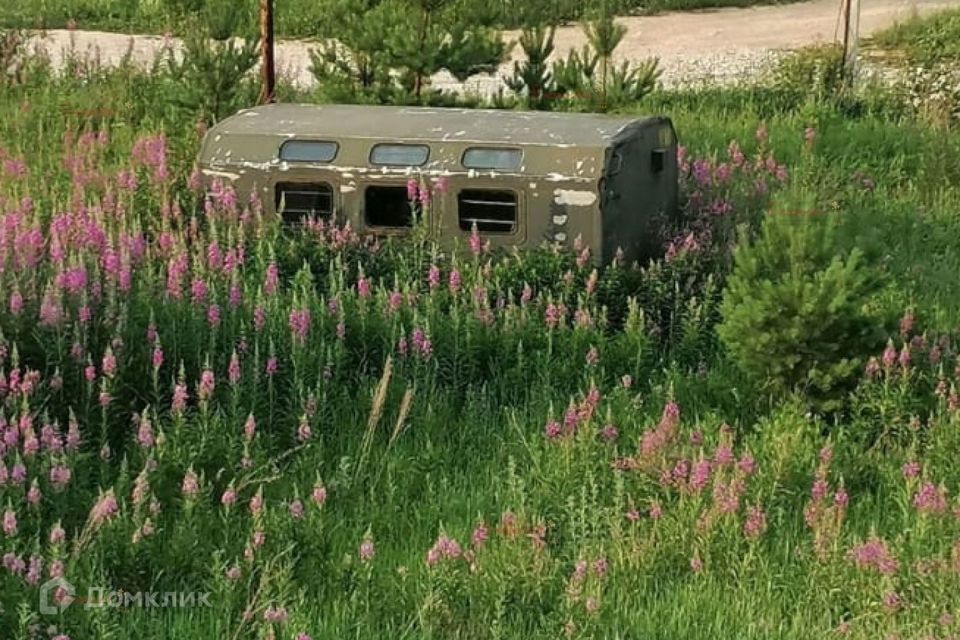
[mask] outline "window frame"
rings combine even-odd
[[[432,149],[429,144],[409,143],[377,143],[371,147],[368,156],[368,161],[370,165],[380,167],[422,167],[428,163],[432,153]],[[418,163],[397,163],[379,162],[375,160],[375,155],[377,150],[384,147],[422,149],[426,151],[422,162]]]
[[[372,224],[369,219],[368,192],[372,189],[395,189],[402,192],[406,195],[407,185],[391,182],[380,184],[367,184],[363,186],[362,193],[362,209],[360,217],[363,224],[368,229],[375,230],[379,233],[392,233],[397,234],[408,233],[412,231],[417,222],[423,218],[423,209],[422,204],[417,203],[417,210],[410,225],[401,226]],[[410,201],[404,197],[404,199],[408,207],[411,205]]]
[[[330,140],[314,140],[298,138],[294,138],[285,141],[281,144],[278,150],[278,157],[279,161],[306,164],[329,164],[335,161],[339,154],[340,146],[338,142]],[[284,149],[292,144],[304,144],[327,145],[332,145],[333,153],[329,160],[306,159],[300,158],[288,158],[284,157]]]
[[[312,215],[317,219],[331,220],[335,218],[337,210],[336,191],[333,184],[327,181],[319,180],[293,180],[289,181],[277,181],[273,183],[274,209],[277,215],[279,215],[284,225],[294,226],[302,224],[303,219],[311,216],[306,212],[301,213],[300,217],[295,221],[287,219],[288,210],[281,211],[280,206],[282,199],[280,198],[281,190],[288,191],[290,187],[319,187],[328,189],[330,202],[330,209],[329,213],[322,215],[315,213]]]
[[[468,170],[487,171],[497,171],[514,172],[519,171],[523,163],[524,153],[523,148],[517,147],[472,146],[465,149],[461,155],[460,162],[461,166]],[[467,163],[467,155],[473,151],[505,151],[514,152],[518,154],[515,166],[507,167],[498,167],[471,165]]]
[[[471,187],[458,190],[456,194],[456,228],[462,233],[468,234],[472,232],[472,223],[468,229],[462,226],[463,217],[461,213],[461,201],[465,193],[472,192],[487,192],[509,194],[513,195],[513,203],[515,214],[510,231],[500,231],[482,230],[478,224],[478,233],[495,237],[515,237],[521,234],[523,209],[521,192],[516,189],[496,186],[484,187]]]

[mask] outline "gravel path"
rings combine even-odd
[[[728,82],[749,77],[761,71],[785,51],[810,44],[833,41],[839,33],[840,0],[815,0],[794,4],[669,13],[654,16],[628,17],[619,20],[629,29],[617,53],[617,58],[634,60],[658,55],[663,71],[662,81],[667,86],[703,82]],[[71,45],[78,52],[97,52],[104,64],[114,64],[130,50],[136,62],[147,64],[165,47],[165,38],[156,36],[133,36],[105,32],[52,30],[43,35],[37,44],[45,48],[57,65]],[[913,14],[960,6],[960,0],[862,0],[861,33],[865,36]],[[277,63],[279,71],[301,87],[312,84],[309,52],[316,44],[303,41],[284,41],[277,44]],[[445,72],[434,77],[434,85],[445,89],[474,91],[486,94],[501,86],[498,76],[475,76],[462,85]],[[555,42],[557,55],[563,56],[572,49],[581,47],[586,40],[577,26],[559,28]],[[517,46],[510,60],[502,66],[501,73],[509,73],[513,60],[522,57]],[[506,32],[503,36],[509,41],[517,40],[518,32]],[[176,39],[166,39],[175,51],[180,46]]]

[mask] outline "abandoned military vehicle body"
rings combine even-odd
[[[199,166],[208,185],[217,180],[232,186],[239,195],[258,193],[265,211],[293,222],[310,215],[349,224],[361,234],[401,235],[410,231],[414,217],[407,186],[411,177],[432,188],[431,202],[423,223],[442,246],[467,238],[474,226],[492,246],[539,247],[544,241],[571,244],[578,236],[597,262],[607,263],[620,248],[627,260],[646,258],[659,250],[659,227],[677,207],[676,135],[669,119],[612,117],[590,114],[337,105],[274,104],[244,110],[209,129],[200,152]]]

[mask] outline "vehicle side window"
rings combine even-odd
[[[466,189],[459,192],[458,197],[458,217],[460,230],[471,231],[475,224],[479,232],[506,234],[513,233],[517,229],[519,209],[517,193],[511,191],[501,190],[473,189]]]

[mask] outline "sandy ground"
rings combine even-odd
[[[653,16],[629,17],[619,20],[629,29],[616,54],[621,59],[637,60],[651,56],[659,56],[665,85],[702,82],[727,82],[749,77],[761,71],[785,51],[809,44],[832,41],[840,35],[840,0],[814,0],[795,4],[669,13]],[[78,52],[96,53],[104,64],[114,64],[130,50],[137,63],[148,63],[168,45],[176,51],[180,45],[176,40],[155,36],[132,36],[107,32],[51,30],[38,39],[57,65],[71,46]],[[960,0],[862,0],[860,24],[863,37],[916,13],[926,13],[949,7],[960,7]],[[277,44],[277,65],[280,72],[300,86],[309,86],[312,82],[309,52],[316,44],[300,41],[284,41]],[[434,77],[434,85],[445,89],[486,93],[496,91],[500,84],[499,76],[485,75],[475,76],[462,85],[445,72]],[[555,42],[557,56],[586,43],[579,26],[559,28]],[[511,59],[502,66],[501,73],[509,73],[515,60],[523,56],[515,46]],[[518,32],[508,32],[503,35],[509,42],[516,39]]]

